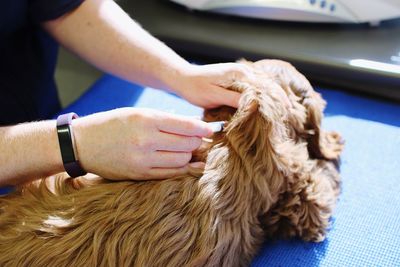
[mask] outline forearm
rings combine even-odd
[[[169,81],[174,79],[184,68],[190,65],[190,64],[157,39],[153,37],[144,30],[123,11],[114,1],[108,0],[87,0],[78,8],[74,11],[58,19],[45,23],[44,26],[60,43],[100,69],[129,81],[159,88],[164,88],[169,87]]]
[[[49,175],[63,171],[63,167],[59,147],[55,121],[43,121],[39,122],[28,123],[5,127],[0,127],[0,186],[20,184],[36,178],[45,177]]]

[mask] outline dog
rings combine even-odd
[[[239,108],[222,107],[204,111],[204,121],[227,120],[224,131],[215,135],[193,154],[193,161],[205,161],[205,169],[192,169],[188,174],[162,181],[132,181],[114,182],[98,177],[81,177],[72,179],[63,174],[25,184],[12,194],[0,198],[0,266],[248,266],[265,240],[297,237],[304,240],[318,242],[324,239],[340,190],[340,178],[337,167],[343,143],[339,134],[321,130],[321,123],[325,101],[313,89],[304,76],[300,75],[293,66],[279,61],[264,60],[253,63],[243,62],[254,72],[252,78],[233,82],[229,89],[241,92]]]

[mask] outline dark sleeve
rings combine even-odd
[[[84,0],[29,0],[29,14],[32,21],[36,23],[40,23],[46,21],[55,19],[71,11],[79,6]]]

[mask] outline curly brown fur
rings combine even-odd
[[[231,88],[242,92],[239,109],[235,112],[229,108],[217,113],[210,111],[204,115],[210,120],[223,118],[230,119],[224,132],[215,136],[214,140],[196,154],[197,158],[205,160],[206,164],[203,174],[198,179],[199,171],[169,180],[137,182],[110,182],[100,177],[71,179],[61,175],[25,185],[13,194],[0,198],[0,266],[247,266],[262,244],[266,237],[287,237],[298,236],[306,240],[322,240],[339,191],[339,177],[337,171],[327,159],[334,155],[338,157],[339,153],[327,155],[323,140],[318,136],[318,142],[313,141],[319,132],[323,106],[306,105],[315,98],[318,105],[324,105],[314,93],[301,98],[290,86],[286,88],[258,69],[257,80],[235,82]],[[288,110],[281,98],[282,91],[290,97],[293,107]],[[308,151],[321,151],[321,155],[310,153]],[[312,158],[323,155],[321,159]]]

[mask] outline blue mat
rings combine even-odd
[[[346,93],[323,89],[317,89],[329,103],[325,113],[326,117],[323,123],[325,129],[336,130],[342,134],[346,142],[345,150],[342,157],[341,174],[343,181],[343,189],[334,215],[332,227],[325,241],[319,244],[308,243],[295,240],[265,244],[262,250],[254,261],[252,266],[385,266],[400,266],[400,162],[399,158],[400,150],[400,106],[355,96]]]
[[[333,220],[332,228],[324,242],[318,244],[303,242],[298,240],[271,242],[265,244],[257,257],[253,261],[252,266],[390,266],[400,266],[400,162],[399,158],[400,148],[400,106],[378,100],[370,99],[328,89],[317,89],[329,103],[325,113],[324,128],[335,130],[341,133],[346,141],[346,146],[342,159],[341,171],[343,182],[343,190]],[[83,115],[124,106],[148,107],[166,111],[195,116],[201,115],[202,110],[172,95],[150,88],[143,88],[106,75],[101,79],[77,101],[62,112],[73,111]]]

